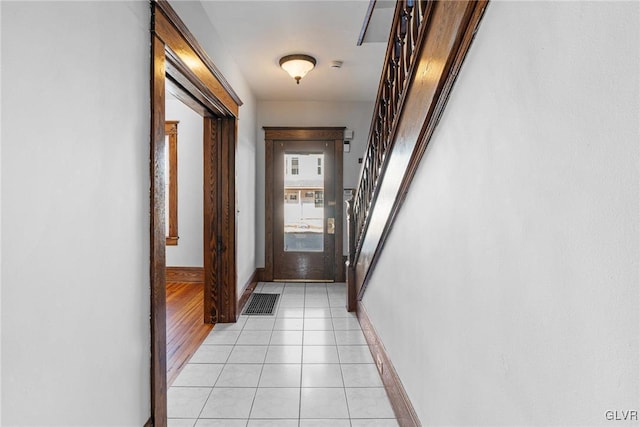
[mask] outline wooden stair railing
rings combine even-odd
[[[347,271],[350,300],[348,306],[355,307],[355,300],[362,298],[370,272],[378,257],[387,235],[444,107],[489,0],[467,1],[426,1],[404,0],[397,2],[392,25],[359,182],[355,195],[348,205],[349,250]]]

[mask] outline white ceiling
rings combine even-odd
[[[352,0],[330,1],[326,0],[294,1],[269,0],[255,1],[228,0],[224,1],[202,1],[205,11],[235,60],[256,96],[260,100],[368,101],[375,100],[386,48],[386,39],[382,42],[367,42],[357,47],[357,42],[369,4],[367,0]],[[278,61],[282,56],[297,53],[309,54],[317,59],[316,68],[307,74],[298,85],[279,65]],[[390,21],[381,23],[374,20],[376,27],[375,31],[389,34]],[[330,68],[333,60],[344,61],[341,69]]]

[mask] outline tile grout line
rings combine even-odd
[[[304,360],[305,328],[306,299],[307,284],[305,281],[304,288],[303,297],[302,330],[301,355],[300,383],[299,392],[299,405],[298,422],[298,426],[300,427],[301,422],[302,418],[302,393],[303,389],[302,385],[304,370]]]
[[[258,378],[258,383],[256,384],[256,388],[254,394],[247,418],[246,425],[248,427],[251,418],[251,414],[255,400],[257,395],[258,387],[262,373],[262,370],[264,366],[264,364],[263,363],[260,374]],[[249,318],[248,318],[243,325],[241,332],[242,334],[242,332],[246,326],[246,325],[249,320]],[[261,285],[260,289],[261,291],[264,286],[262,282]],[[266,358],[266,351],[265,353],[265,360]],[[267,350],[268,352],[268,348],[267,346]]]
[[[338,342],[336,334],[335,326],[333,322],[334,319],[332,311],[331,315],[332,313],[331,322],[333,330],[334,339],[336,344],[336,350],[338,354],[338,362],[340,370],[341,379],[342,379],[343,389],[349,422],[349,426],[352,426],[350,409],[348,400],[346,392],[346,384],[344,380],[344,376],[342,367],[342,363],[338,349]]]
[[[256,391],[255,391],[251,406],[247,418],[247,426],[250,421],[253,408],[257,396],[257,392],[259,389],[260,380],[261,380],[264,369],[266,358],[266,356],[270,347],[270,342],[267,346],[267,352],[265,352],[265,354],[262,365],[260,370],[260,374],[258,377],[258,381],[256,385]],[[270,340],[273,333],[273,329],[270,336]]]
[[[300,345],[301,349],[300,358],[300,369],[299,392],[299,399],[298,412],[297,423],[298,427],[300,427],[301,413],[301,405],[302,397],[301,395],[302,389],[301,385],[302,381],[303,355],[304,333],[304,310],[305,304],[306,286],[305,282],[303,289],[304,290],[302,298],[303,311],[302,316],[302,328],[301,332],[302,336],[301,338],[302,340]],[[286,293],[287,288],[290,283],[285,283],[284,292]]]
[[[264,366],[266,361],[266,357],[271,346],[271,341],[273,334],[273,327],[270,334],[269,341],[267,344],[267,350],[265,354],[258,378],[254,395],[249,412],[247,419],[247,427],[251,419],[251,416],[259,388],[260,381],[264,370]],[[276,314],[279,309],[279,300],[278,305],[276,312]],[[280,300],[282,293],[277,299]],[[246,322],[243,326],[243,330],[246,325]],[[274,321],[274,328],[275,326],[275,319]],[[248,321],[250,319],[247,319],[247,323]]]
[[[202,413],[208,402],[215,388],[215,386],[219,380],[221,375],[224,370],[231,355],[235,347],[240,335],[246,324],[247,323],[243,324],[240,332],[235,340],[230,352],[226,359],[222,369],[218,375],[212,386],[203,406],[199,412],[196,418],[196,424],[201,418]],[[212,329],[211,333],[215,329]]]

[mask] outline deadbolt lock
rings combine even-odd
[[[330,234],[335,234],[335,218],[331,217],[333,218],[328,218],[327,223],[327,233]]]

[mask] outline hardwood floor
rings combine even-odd
[[[191,357],[213,328],[213,324],[204,324],[203,319],[203,305],[204,283],[175,283],[167,283],[167,329],[166,333],[167,343],[167,385],[170,386]]]

